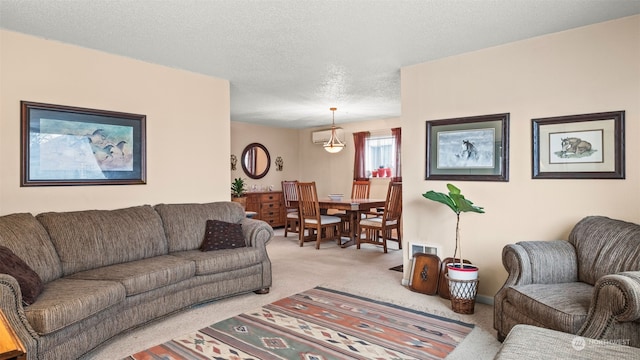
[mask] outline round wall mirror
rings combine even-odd
[[[241,164],[244,171],[250,178],[255,179],[263,178],[268,172],[270,168],[270,155],[265,146],[259,143],[252,143],[244,148],[241,159]]]

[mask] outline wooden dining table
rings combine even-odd
[[[344,198],[341,200],[335,200],[328,198],[319,198],[318,200],[321,211],[332,209],[345,211],[349,218],[350,230],[349,235],[349,239],[346,243],[341,243],[341,247],[345,248],[356,244],[357,236],[359,236],[359,222],[362,213],[368,212],[373,208],[381,208],[385,206],[385,199],[376,199]],[[291,201],[291,206],[298,207],[298,202],[296,201]]]

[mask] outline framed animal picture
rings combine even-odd
[[[606,112],[545,118],[532,119],[532,179],[625,179],[624,119],[625,111]]]
[[[509,149],[509,113],[426,121],[426,163],[425,180],[461,180],[484,181],[508,181],[509,173],[508,165]]]
[[[88,185],[126,185],[146,183],[146,132],[145,128],[146,116],[142,115],[58,105],[21,101],[21,186]]]

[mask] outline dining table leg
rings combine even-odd
[[[359,235],[359,229],[358,229],[360,213],[359,211],[347,211],[349,218],[349,240],[346,242],[341,244],[341,248],[346,248],[351,246],[356,245],[356,240]]]

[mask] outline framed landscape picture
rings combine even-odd
[[[532,119],[532,179],[625,179],[624,111],[609,112]]]
[[[499,114],[428,121],[426,123],[426,171],[425,180],[461,180],[484,181],[508,181],[509,114],[507,113]]]
[[[21,186],[82,185],[105,185],[146,184],[146,116],[142,115],[22,101],[21,106]]]

